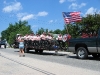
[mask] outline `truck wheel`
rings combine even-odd
[[[95,58],[99,58],[100,56],[100,54],[93,54],[91,55]]]
[[[43,50],[39,50],[40,53],[43,53]]]
[[[86,49],[87,48],[81,47],[80,46],[77,50],[76,54],[79,59],[86,59],[88,57],[88,53]]]
[[[24,52],[27,53],[29,53],[29,49],[28,48],[24,48]]]
[[[38,53],[38,50],[36,48],[35,53]]]
[[[3,46],[6,48],[6,45]]]

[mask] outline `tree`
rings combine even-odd
[[[61,34],[63,32],[59,29],[56,29],[56,31],[55,29],[53,33],[56,34]]]
[[[13,44],[14,41],[16,37],[16,34],[22,34],[23,35],[28,34],[34,32],[31,30],[31,26],[27,24],[29,23],[26,21],[22,21],[24,22],[20,21],[17,23],[16,21],[15,24],[11,24],[13,23],[9,24],[9,27],[5,30],[1,32],[2,40],[5,39],[7,40],[9,44]]]
[[[69,24],[66,25],[63,31],[66,30],[68,34],[69,33],[73,38],[75,38],[79,37],[82,32],[85,32],[90,34],[92,31],[92,33],[97,32],[100,27],[100,14],[96,14],[96,13],[92,15],[88,14],[86,17],[82,17],[82,21],[80,22],[73,23]],[[67,27],[66,28],[66,26],[67,26]]]
[[[99,21],[100,17],[100,14],[95,13],[95,14],[92,15],[88,14],[85,18],[84,16],[81,23],[80,23],[82,27],[82,30],[89,32],[92,32],[92,34],[95,30],[97,32],[100,27],[100,19]]]
[[[38,29],[39,30],[35,33],[40,34],[41,34],[46,31],[45,30],[44,28],[42,28]]]
[[[68,24],[67,27],[67,31],[66,29],[67,33],[68,34],[69,34],[74,38],[75,38],[79,37],[79,33],[80,29],[79,24],[74,23],[72,24]]]

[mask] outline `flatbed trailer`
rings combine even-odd
[[[60,50],[66,50],[67,48],[66,42],[60,41],[60,42],[57,40],[42,40],[38,41],[34,40],[36,41],[26,40],[24,41],[25,49],[24,47],[24,52],[27,53],[31,50],[35,50],[35,52],[39,52],[42,53],[44,49],[45,50],[51,51]]]

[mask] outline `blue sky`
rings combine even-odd
[[[20,20],[24,21],[24,20],[28,21],[28,24],[31,25],[31,29],[35,32],[42,27],[42,28],[52,30],[61,29],[61,31],[64,27],[64,21],[62,16],[62,12],[66,12],[79,11],[81,12],[81,16],[86,16],[86,14],[93,14],[94,12],[98,12],[99,14],[100,10],[100,0],[0,0],[0,32],[1,32],[6,29],[9,25],[9,23],[15,24],[14,23],[19,21]]]

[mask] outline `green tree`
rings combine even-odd
[[[38,29],[39,30],[35,33],[40,34],[41,34],[46,31],[45,30],[44,28],[42,28]]]
[[[20,21],[17,23],[16,21],[15,24],[11,24],[13,23],[9,24],[9,27],[5,30],[1,32],[2,40],[5,39],[7,40],[9,44],[13,44],[14,41],[16,37],[16,34],[22,34],[23,35],[28,34],[34,32],[31,30],[31,26],[27,24],[29,23],[26,21],[22,21],[24,22]]]
[[[99,21],[100,17],[100,14],[95,13],[95,14],[92,15],[88,14],[85,18],[84,16],[81,23],[80,23],[82,28],[80,28],[84,31],[91,32],[93,33],[95,30],[97,32],[100,27],[100,19]]]
[[[55,34],[61,34],[63,32],[59,29],[57,29],[52,32]]]
[[[97,32],[100,27],[100,14],[96,14],[96,13],[92,15],[88,14],[86,17],[82,17],[82,21],[80,22],[78,22],[65,25],[67,26],[63,29],[67,31],[67,33],[71,34],[72,37],[75,38],[79,37],[82,32],[91,33],[92,31],[92,34],[95,30]]]

